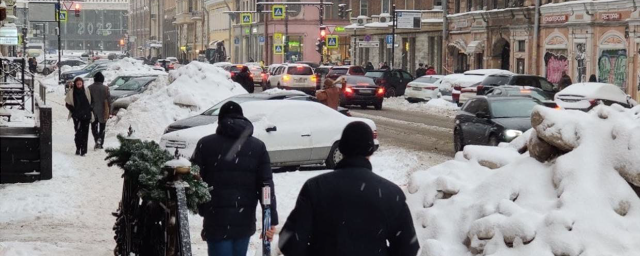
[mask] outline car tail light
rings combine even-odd
[[[408,84],[407,84],[406,88],[412,88],[412,85]]]
[[[461,91],[462,89],[462,87],[458,85],[453,87],[455,89],[453,90]]]
[[[439,88],[435,86],[434,86],[428,86],[424,88],[427,90],[435,90]]]
[[[345,94],[353,94],[354,91],[353,90],[351,87],[346,87],[345,90]]]
[[[312,82],[317,82],[317,76],[315,75],[311,75],[310,78]]]
[[[378,135],[377,130],[374,130],[373,133],[373,138],[376,139],[377,139]]]
[[[380,95],[384,95],[385,91],[384,87],[379,87],[377,90],[377,94]]]
[[[174,69],[174,64],[171,64],[167,67],[170,69]]]
[[[267,77],[266,73],[261,73],[261,77],[262,79],[266,79],[266,75]]]
[[[476,92],[481,92],[483,90],[484,86],[485,85],[480,84],[482,85],[478,85],[476,89],[478,91]]]
[[[236,73],[230,72],[228,73],[230,73],[230,77],[233,78],[235,74]]]
[[[289,75],[284,75],[283,78],[284,83],[285,82],[289,82],[287,81],[291,80],[291,76]]]
[[[591,99],[590,101],[589,99],[590,106],[592,106],[592,107],[598,104],[597,100],[595,99]]]
[[[253,78],[254,78],[254,74],[252,73],[250,73],[250,77]]]
[[[522,89],[521,88],[520,93],[526,94],[530,94],[531,92],[531,90],[527,89]]]
[[[561,110],[562,108],[560,106],[556,105],[557,106],[553,109],[557,110]]]

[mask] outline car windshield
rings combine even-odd
[[[126,82],[129,78],[127,77],[118,77],[112,81],[108,86],[110,87],[115,86],[120,86]]]
[[[425,83],[431,83],[431,84],[436,82],[440,79],[439,78],[431,77],[420,77],[415,80],[414,81],[414,82]]]
[[[509,81],[509,77],[507,76],[490,76],[483,80],[482,83],[484,85],[490,85],[495,86],[504,85],[508,83]]]
[[[146,84],[150,81],[154,79],[150,78],[135,78],[137,79],[132,79],[123,84],[114,90],[116,90],[135,91],[140,89]]]
[[[384,72],[380,71],[370,71],[365,74],[366,77],[375,78],[379,78],[383,77]]]
[[[530,117],[534,106],[539,105],[531,99],[523,98],[521,99],[506,99],[496,100],[490,101],[492,116],[495,118],[503,118],[526,117]]]
[[[511,89],[507,89],[507,94],[511,96],[512,95],[516,95],[529,96],[538,101],[553,101],[553,98],[552,98],[538,89],[519,89],[513,88]]]
[[[351,85],[371,86],[375,85],[375,83],[372,78],[361,76],[346,76],[347,83]]]
[[[89,71],[94,69],[97,65],[98,64],[93,64],[89,65],[83,68],[83,70]]]
[[[218,116],[221,106],[230,101],[233,101],[239,104],[240,104],[245,102],[263,100],[262,99],[253,97],[233,97],[222,101],[210,108],[201,114],[203,115],[214,116]]]
[[[287,74],[294,75],[313,75],[313,70],[308,66],[289,66],[287,70]]]

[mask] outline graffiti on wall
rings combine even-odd
[[[585,63],[587,58],[586,53],[586,48],[584,43],[580,43],[576,44],[576,54],[575,59],[577,63],[577,82],[586,82],[586,68],[587,70],[586,63]]]
[[[626,86],[627,72],[627,53],[625,49],[616,49],[614,50],[603,50],[598,60],[598,78],[600,82],[609,83],[615,84],[621,88],[621,89],[626,91],[627,85]]]
[[[566,56],[566,50],[549,50],[545,53],[544,58],[546,70],[546,77],[548,81],[554,84],[558,84],[562,76],[563,72],[567,71],[568,67],[568,59]]]

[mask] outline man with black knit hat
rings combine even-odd
[[[338,148],[345,158],[337,164],[335,171],[317,176],[307,181],[302,188],[295,206],[280,233],[279,247],[285,256],[363,256],[374,255],[413,256],[417,254],[419,247],[410,212],[401,189],[393,183],[373,173],[369,158],[375,150],[372,130],[366,123],[358,121],[350,124],[344,129]]]
[[[267,185],[271,187],[271,220],[272,228],[267,231],[267,237],[271,239],[278,223],[275,193],[269,156],[264,143],[253,136],[253,127],[250,121],[244,117],[241,106],[230,100],[221,107],[218,117],[218,126],[215,134],[203,137],[196,146],[191,161],[200,167],[200,176],[208,184],[212,200],[199,206],[199,214],[203,216],[204,220],[202,236],[207,241],[209,255],[236,256],[246,256],[250,238],[256,231],[256,206],[261,196],[263,186]]]
[[[108,86],[103,84],[104,82],[104,77],[101,72],[97,72],[94,76],[94,83],[89,86],[88,88],[91,94],[92,99],[91,103],[95,119],[91,125],[92,133],[95,143],[94,149],[102,149],[104,141],[106,122],[109,117],[111,104],[110,99],[110,92]]]

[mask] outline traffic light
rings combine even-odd
[[[81,4],[77,3],[76,2],[74,11],[75,13],[75,17],[80,17],[80,5]]]
[[[124,39],[120,39],[120,45],[122,48],[125,44]]]
[[[316,44],[316,51],[321,54],[322,54],[324,45],[324,40],[320,38],[318,38]]]
[[[346,4],[339,4],[338,7],[338,16],[342,19],[344,19],[346,16]]]
[[[320,38],[323,43],[325,41],[327,32],[326,31],[326,26],[321,26],[320,29]]]

